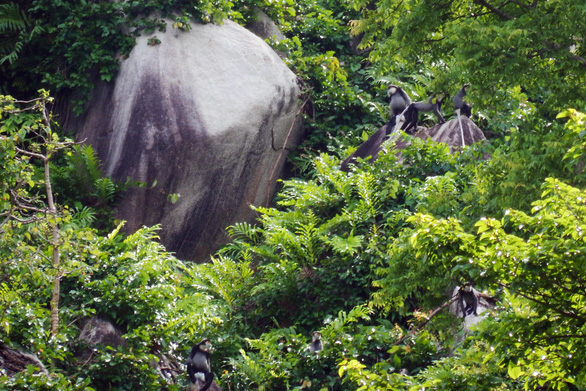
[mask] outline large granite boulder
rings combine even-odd
[[[299,89],[296,77],[273,50],[260,38],[233,22],[227,21],[222,25],[194,24],[191,31],[174,30],[168,22],[167,32],[139,37],[129,57],[122,62],[120,71],[115,81],[98,85],[94,91],[86,112],[80,117],[69,118],[66,122],[67,129],[77,130],[77,139],[91,143],[102,161],[105,174],[119,181],[130,179],[147,183],[148,187],[131,189],[124,197],[117,208],[117,217],[127,221],[125,229],[131,233],[144,225],[162,224],[161,241],[181,259],[203,261],[226,240],[225,228],[234,222],[254,220],[250,205],[265,205],[270,202],[283,167],[287,151],[296,147],[301,135]],[[168,200],[171,194],[180,194],[175,205]]]

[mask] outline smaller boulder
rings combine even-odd
[[[461,116],[461,127],[457,118],[453,119],[442,124],[437,124],[430,128],[420,130],[413,136],[423,139],[431,138],[435,143],[445,143],[449,145],[452,152],[455,148],[461,148],[463,145],[468,146],[486,139],[484,134],[480,128],[471,120],[465,116]]]
[[[93,347],[100,345],[114,347],[125,346],[126,342],[123,338],[122,333],[118,328],[109,321],[97,317],[93,317],[85,321],[78,339],[80,350],[77,351],[76,356],[78,359],[83,361],[91,359],[93,352],[92,346]]]
[[[0,369],[9,377],[13,376],[17,373],[25,370],[29,364],[38,368],[41,373],[48,374],[47,370],[40,360],[34,355],[22,352],[0,344]]]
[[[278,42],[286,38],[285,37],[271,18],[258,7],[254,7],[254,17],[255,19],[246,24],[246,28],[253,33],[259,37],[263,39],[271,39],[274,41]]]
[[[451,152],[461,149],[463,145],[468,146],[486,139],[481,129],[471,120],[467,117],[461,115],[461,122],[456,118],[441,124],[435,125],[429,128],[419,127],[413,136],[424,140],[429,138],[436,143],[445,143],[449,145]],[[392,145],[394,141],[394,146],[389,147],[398,150],[405,149],[410,143],[409,138],[401,137],[399,132],[388,134],[388,123],[373,134],[364,142],[349,156],[341,163],[341,170],[345,172],[349,172],[349,165],[356,162],[358,158],[367,159],[369,163],[374,162],[385,145]]]
[[[187,391],[200,391],[201,389],[204,385],[204,381],[198,380],[195,384],[191,383],[187,386]],[[213,381],[208,389],[210,391],[222,391],[215,381],[214,382]]]
[[[93,346],[99,344],[114,347],[125,346],[126,342],[122,336],[122,332],[114,325],[108,321],[95,316],[86,321],[79,336],[79,340],[84,342],[88,345]]]
[[[349,166],[351,163],[355,163],[358,158],[364,159],[368,158],[369,163],[375,161],[382,148],[383,143],[387,140],[387,125],[385,125],[374,133],[364,142],[348,157],[341,163],[341,170],[345,172],[349,172]]]

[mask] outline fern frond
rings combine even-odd
[[[29,40],[33,38],[34,36],[39,35],[45,32],[45,29],[39,24],[35,24],[28,34],[26,38]]]
[[[252,385],[258,385],[262,384],[263,375],[262,377],[263,370],[262,366],[253,358],[252,358],[242,349],[240,349],[241,357],[238,359],[229,359],[230,365],[235,368],[238,372],[243,374],[246,379],[251,385],[251,389],[253,388]]]
[[[339,312],[337,317],[323,330],[324,335],[330,336],[332,337],[342,331],[343,331],[344,327],[350,323],[355,323],[361,320],[370,320],[370,316],[374,310],[367,305],[360,305],[353,308],[350,312],[342,311]]]
[[[356,236],[351,234],[347,238],[343,238],[339,236],[335,236],[328,240],[328,244],[330,244],[336,252],[343,254],[348,254],[353,255],[357,253],[359,249],[362,245],[362,235]]]
[[[96,218],[93,210],[87,207],[83,207],[77,210],[73,216],[73,220],[77,226],[84,227],[89,227],[94,222]]]
[[[244,238],[249,240],[255,244],[258,240],[258,231],[255,227],[248,223],[244,222],[240,223],[237,223],[227,228],[228,233],[230,237],[235,239],[238,238]]]
[[[94,182],[94,190],[92,193],[92,195],[96,196],[98,199],[106,201],[112,201],[115,197],[118,191],[117,185],[109,178],[100,178]]]
[[[17,3],[10,3],[6,4],[0,4],[0,33],[17,33],[25,29],[28,21],[24,12],[20,10],[20,8]]]
[[[101,178],[101,164],[94,151],[90,145],[80,145],[75,147],[75,154],[72,155],[70,159],[70,163],[73,167],[72,173],[81,185],[88,189],[92,188],[96,181]]]
[[[361,209],[372,217],[376,215],[380,206],[380,200],[378,196],[378,190],[376,187],[376,181],[372,173],[361,171],[356,177],[356,185],[358,193],[361,199],[360,204]]]
[[[3,55],[0,59],[0,65],[6,62],[11,63],[15,62],[23,48],[23,45],[26,40],[26,30],[29,23],[25,13],[19,8],[18,4],[14,3],[10,3],[6,4],[0,4],[0,34],[2,34],[2,40],[0,40],[0,55]]]

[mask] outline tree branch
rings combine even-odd
[[[586,59],[571,52],[571,48],[564,48],[560,45],[548,40],[542,40],[549,49],[556,51],[562,49],[566,50],[569,54],[569,57],[579,62],[581,67],[586,67]],[[493,13],[499,16],[505,20],[512,20],[516,19],[516,18],[506,13],[501,9],[488,3],[488,0],[474,0],[474,4],[475,3],[490,10]],[[538,0],[534,0],[530,6],[524,5],[516,1],[510,1],[520,6],[530,9],[534,9],[537,5]],[[536,34],[539,36],[542,34]]]
[[[550,335],[541,338],[537,337],[534,339],[537,341],[541,340],[542,341],[546,341],[560,339],[570,339],[575,338],[582,339],[586,338],[586,335],[576,335],[569,334],[567,335]]]
[[[497,15],[506,20],[511,20],[516,19],[512,16],[507,14],[498,8],[489,4],[486,0],[474,0],[475,3],[484,7],[488,9]]]
[[[581,66],[586,67],[586,59],[573,53],[572,53],[570,48],[564,48],[560,45],[550,41],[546,40],[544,40],[544,42],[550,49],[555,51],[563,49],[569,53],[569,57],[579,62]]]
[[[47,158],[43,155],[38,153],[33,152],[22,149],[16,146],[15,145],[15,150],[18,152],[28,156],[34,157],[40,159],[44,162]]]
[[[418,325],[415,329],[411,330],[407,333],[401,338],[392,345],[400,345],[411,333],[411,335],[422,329],[424,327],[442,310],[447,307],[458,299],[458,293],[451,298],[451,299],[440,306],[431,312],[426,321]]]
[[[524,4],[521,2],[514,0],[510,0],[510,3],[518,5],[520,7],[522,7],[528,9],[535,9],[537,5],[538,1],[539,0],[533,0],[532,4],[528,5],[529,4]]]
[[[555,313],[586,323],[586,318],[580,316],[576,314],[571,312],[567,312],[562,310],[557,307],[533,297],[529,296],[526,294],[517,290],[512,290],[517,294],[522,297],[526,298],[528,300],[543,306],[548,309],[552,310]],[[510,289],[509,285],[499,282],[499,285],[508,289]]]

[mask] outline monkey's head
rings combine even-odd
[[[321,340],[321,333],[317,331],[314,331],[312,334],[312,341],[316,341]]]
[[[388,96],[391,96],[394,95],[398,90],[400,88],[395,85],[390,85],[388,89]]]
[[[197,345],[201,351],[208,352],[211,350],[211,343],[209,339],[205,338],[201,340]]]
[[[467,91],[469,89],[470,85],[471,84],[467,83],[463,85],[461,89],[464,91]]]
[[[471,283],[466,283],[462,285],[461,289],[466,292],[471,292],[473,288],[473,284]]]

